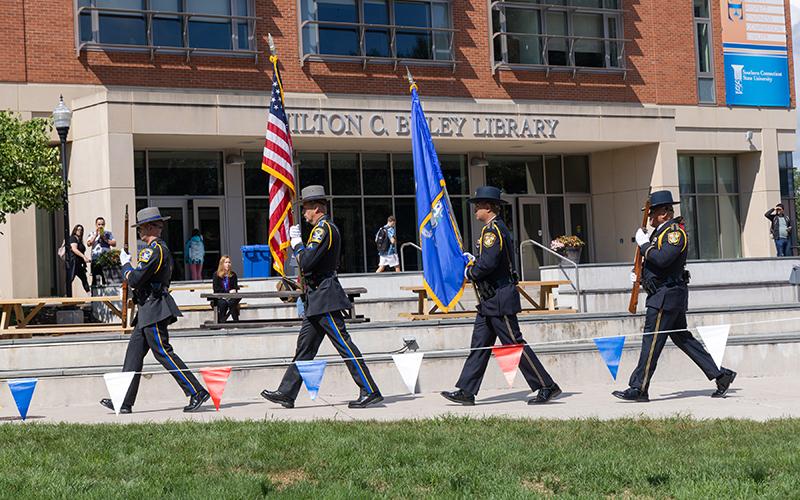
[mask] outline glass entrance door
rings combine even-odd
[[[204,241],[205,251],[202,272],[203,279],[210,279],[217,268],[220,257],[228,251],[223,243],[226,239],[224,233],[224,227],[222,223],[224,219],[224,200],[216,199],[196,199],[193,203],[193,218],[194,224],[186,235],[184,241],[188,240],[193,229],[199,229]]]
[[[580,259],[580,263],[587,263],[592,261],[592,246],[590,230],[591,224],[590,199],[584,197],[576,198],[568,197],[567,202],[568,210],[567,215],[571,235],[578,236],[585,244],[581,253]]]
[[[518,209],[520,225],[520,234],[519,241],[532,240],[545,245],[550,241],[544,223],[546,219],[546,206],[542,198],[520,197],[518,201]],[[530,244],[522,246],[520,258],[520,273],[523,280],[540,280],[539,266],[545,265],[545,255],[542,249]]]
[[[179,281],[185,279],[185,266],[184,245],[188,228],[188,205],[187,200],[176,199],[162,200],[154,200],[154,206],[158,206],[162,215],[171,217],[162,233],[162,238],[166,243],[172,255],[174,264],[173,263],[172,281]]]

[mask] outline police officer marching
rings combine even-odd
[[[491,186],[477,188],[475,196],[468,201],[473,204],[476,219],[485,224],[481,232],[478,255],[464,254],[469,262],[464,276],[474,283],[479,296],[478,310],[474,324],[470,352],[456,384],[457,391],[440,393],[445,399],[464,405],[473,405],[481,384],[491,353],[490,347],[494,345],[498,337],[503,345],[520,344],[524,346],[519,368],[532,391],[539,393],[527,404],[538,404],[545,403],[561,394],[561,390],[551,377],[522,336],[516,314],[521,311],[520,295],[517,289],[518,278],[514,266],[514,241],[513,236],[500,217],[500,205],[506,203],[501,197],[501,190]]]
[[[710,355],[698,340],[687,330],[686,312],[688,307],[688,294],[689,272],[685,269],[688,251],[688,238],[683,226],[681,217],[675,217],[673,205],[679,203],[673,200],[671,191],[654,191],[650,196],[649,224],[656,229],[649,235],[640,227],[635,238],[643,256],[642,283],[647,295],[645,324],[639,361],[630,378],[628,389],[611,393],[617,398],[629,401],[649,402],[649,386],[659,358],[668,337],[699,366],[709,380],[716,380],[717,390],[710,395],[716,398],[725,396],[737,373],[724,367],[718,368]]]
[[[302,204],[303,218],[314,227],[305,246],[302,242],[300,225],[292,226],[290,230],[291,244],[296,256],[305,284],[305,313],[297,342],[296,352],[293,361],[310,360],[314,358],[324,337],[328,336],[344,361],[353,379],[360,389],[359,398],[349,402],[349,408],[364,408],[381,402],[383,398],[366,365],[361,353],[348,334],[343,318],[343,311],[351,308],[350,301],[341,286],[336,273],[341,250],[341,235],[338,228],[327,214],[326,197],[323,186],[313,185],[302,189],[301,198],[295,202]],[[296,365],[292,364],[286,371],[277,391],[264,390],[261,394],[265,399],[291,409],[303,382]]]
[[[147,207],[137,212],[136,221],[140,239],[148,245],[139,252],[137,268],[132,268],[130,256],[123,250],[120,255],[124,276],[133,293],[133,298],[138,307],[137,313],[132,323],[135,327],[129,341],[122,372],[136,372],[120,409],[120,413],[131,413],[138,391],[144,359],[149,349],[163,367],[168,370],[189,399],[188,405],[184,408],[184,412],[195,412],[210,396],[175,352],[169,342],[168,325],[175,322],[181,314],[169,291],[173,262],[169,249],[161,237],[165,223],[171,217],[163,217],[157,207]],[[100,401],[101,405],[113,410],[113,402],[107,398]]]

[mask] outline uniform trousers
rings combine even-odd
[[[352,341],[345,327],[341,311],[331,312],[304,318],[298,338],[296,351],[293,361],[312,360],[316,355],[323,339],[327,335],[345,362],[355,383],[359,386],[362,394],[371,394],[379,391],[363,359],[359,359],[362,355],[358,348]],[[291,364],[285,373],[278,390],[283,394],[293,399],[297,397],[302,384],[302,378],[295,364]]]
[[[714,379],[722,374],[713,359],[700,342],[687,330],[686,312],[682,309],[674,310],[667,310],[647,307],[644,332],[671,331],[667,333],[657,333],[643,335],[642,346],[638,363],[630,378],[629,383],[630,387],[639,389],[647,394],[651,379],[656,369],[658,360],[668,338],[692,360],[704,373],[709,380]]]
[[[137,372],[133,379],[123,402],[123,406],[131,406],[135,403],[141,376],[138,372],[142,371],[145,355],[151,350],[154,356],[164,368],[168,370],[175,379],[187,397],[194,395],[205,390],[178,355],[174,351],[169,342],[168,329],[169,319],[155,324],[143,326],[137,325],[131,335],[127,349],[123,368],[124,372],[132,371]]]
[[[455,387],[473,395],[477,395],[491,355],[491,348],[498,337],[503,345],[515,344],[523,344],[524,346],[519,368],[531,389],[535,391],[543,387],[552,386],[554,382],[538,358],[522,336],[516,315],[498,316],[485,316],[477,313],[475,320],[471,343],[471,349]]]

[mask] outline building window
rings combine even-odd
[[[342,234],[342,254],[339,271],[343,273],[373,272],[377,267],[378,259],[374,238],[379,228],[385,224],[389,215],[396,215],[398,250],[403,243],[410,242],[418,244],[412,159],[409,153],[346,153],[302,152],[297,155],[298,162],[297,177],[298,190],[309,185],[319,184],[335,196],[330,211]],[[267,244],[268,228],[267,174],[261,170],[261,153],[245,153],[245,200],[247,244]],[[439,161],[446,181],[455,217],[466,243],[470,234],[469,183],[466,157],[462,155],[439,155]],[[406,249],[404,262],[406,270],[419,270],[421,265],[419,254],[415,249]]]
[[[781,197],[781,201],[784,205],[784,213],[790,217],[792,223],[792,227],[796,229],[797,211],[797,202],[796,191],[797,185],[795,181],[795,170],[793,166],[793,152],[779,152],[779,177]],[[797,247],[797,232],[793,229],[791,237],[791,243],[793,247]]]
[[[679,172],[681,212],[684,218],[689,239],[689,259],[725,259],[741,257],[741,228],[740,224],[738,174],[735,156],[679,156]]]
[[[623,11],[619,7],[619,0],[563,0],[559,2],[521,2],[500,0],[492,3],[493,69],[518,68],[534,68],[582,70],[624,71]]]
[[[374,61],[398,61],[435,64],[443,63],[454,64],[451,2],[447,0],[300,0],[302,23],[302,43],[303,61],[311,59],[325,60],[338,59],[367,62]]]
[[[189,54],[256,54],[254,9],[252,0],[76,0],[77,33],[76,37],[79,50],[132,50],[149,51],[152,57],[156,53],[185,53],[188,59]]]
[[[712,104],[716,103],[712,48],[712,35],[711,12],[709,4],[709,0],[693,0],[695,39],[697,62],[696,66],[698,87],[698,98],[700,103],[707,103]]]

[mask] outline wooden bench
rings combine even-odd
[[[33,334],[40,335],[78,333],[83,333],[97,331],[120,331],[131,330],[122,325],[122,311],[113,303],[122,301],[121,296],[97,296],[95,297],[55,297],[8,299],[0,299],[0,339],[9,338],[30,338]],[[116,316],[120,319],[120,323],[88,323],[49,325],[30,325],[30,323],[46,305],[63,306],[77,306],[89,303],[103,303]],[[33,306],[29,313],[24,313],[23,306]],[[12,313],[16,320],[16,325],[11,325]],[[128,317],[132,317],[132,310]]]
[[[518,283],[517,288],[521,296],[532,307],[524,307],[520,314],[561,314],[578,312],[573,309],[556,309],[553,291],[557,286],[570,284],[569,280],[554,280],[550,281],[522,281]],[[474,316],[476,311],[463,311],[441,312],[436,304],[432,304],[429,310],[427,289],[422,286],[400,286],[401,290],[408,290],[418,295],[418,304],[417,311],[413,313],[401,313],[400,316],[411,319],[432,319],[445,317],[450,318],[465,318]],[[529,294],[526,288],[539,287],[539,298],[538,302]],[[471,288],[472,284],[467,283],[467,287]],[[466,289],[464,293],[469,293]]]
[[[182,291],[187,291],[192,292],[204,290],[213,290],[213,283],[197,283],[199,284],[187,285],[183,285],[172,287],[168,290],[171,292]],[[248,284],[241,284],[238,288],[248,288]]]

